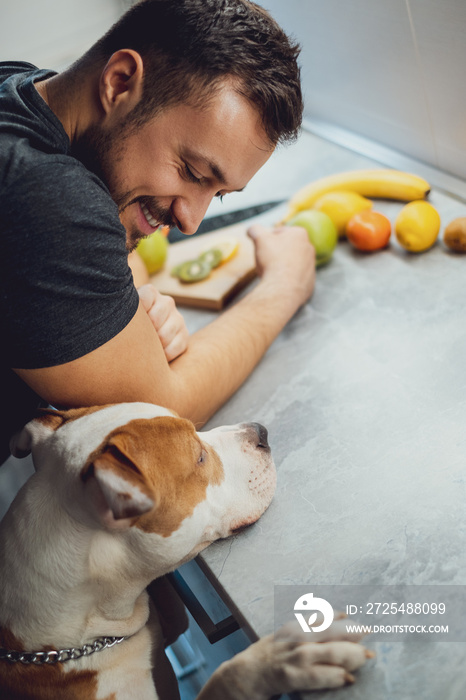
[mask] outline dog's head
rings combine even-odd
[[[211,542],[229,535],[258,519],[269,505],[275,489],[276,475],[265,428],[255,423],[244,423],[198,433],[190,421],[180,418],[166,409],[149,404],[131,403],[66,411],[47,411],[30,423],[12,441],[13,452],[18,455],[31,450],[41,486],[55,491],[66,513],[82,527],[100,531],[102,544],[109,541],[107,535],[114,535],[135,555],[133,562],[146,563],[153,576],[163,574],[195,555]]]

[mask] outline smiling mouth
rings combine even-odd
[[[146,205],[142,202],[140,202],[140,207],[143,213],[146,220],[151,227],[155,229],[159,227],[160,226],[160,222],[159,222],[154,218]]]

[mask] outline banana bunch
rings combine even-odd
[[[289,211],[283,221],[288,221],[300,211],[310,209],[319,198],[328,192],[339,190],[352,191],[369,198],[378,198],[408,201],[423,199],[430,193],[430,184],[419,176],[401,171],[386,169],[366,169],[335,174],[313,181],[298,191],[288,202]]]

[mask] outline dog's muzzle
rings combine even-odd
[[[268,441],[268,432],[266,428],[261,424],[257,422],[253,422],[249,423],[245,423],[241,426],[246,429],[247,433],[247,438],[256,448],[262,449],[266,451],[270,451],[270,447]]]

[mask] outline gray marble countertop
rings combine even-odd
[[[466,530],[466,256],[451,254],[440,242],[426,254],[411,255],[399,248],[393,239],[389,248],[375,254],[361,254],[342,241],[329,265],[318,270],[314,296],[288,324],[246,383],[205,427],[252,420],[267,426],[278,473],[277,493],[270,507],[258,523],[236,537],[212,545],[202,555],[202,565],[249,629],[260,637],[274,629],[274,586],[280,584],[466,584],[464,541]],[[380,698],[462,699],[466,696],[465,645],[461,643],[372,643],[368,637],[367,646],[376,650],[378,657],[359,672],[356,684],[346,690],[311,694],[311,698],[376,700]],[[326,173],[381,165],[305,132],[295,146],[278,151],[242,195],[232,195],[230,209],[287,196],[303,184]],[[466,216],[466,203],[434,188],[429,200],[440,210],[443,226],[457,216]],[[210,312],[184,310],[188,326],[194,331],[215,316]],[[376,208],[394,219],[402,203],[378,202]],[[273,211],[259,219],[269,224],[278,218]]]

